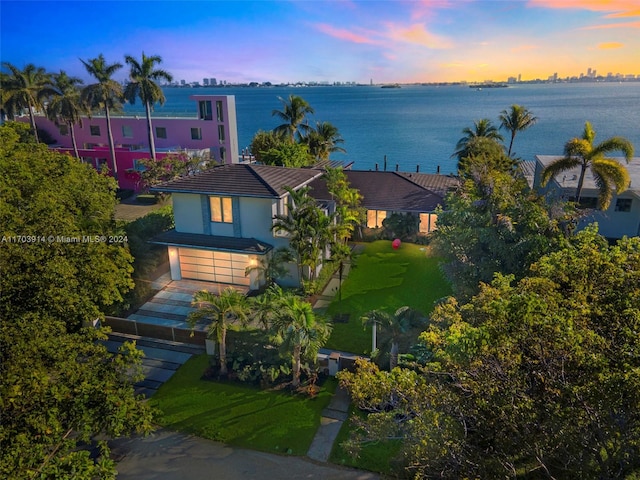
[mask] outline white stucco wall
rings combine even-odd
[[[175,231],[183,233],[190,233],[201,234],[205,233],[203,226],[202,208],[200,195],[194,194],[172,193],[175,224]]]

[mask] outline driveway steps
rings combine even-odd
[[[178,306],[164,303],[160,303],[155,301],[151,301],[144,304],[138,311],[147,311],[177,315],[184,319],[188,314],[195,310],[194,308],[187,306]]]
[[[160,317],[151,315],[146,315],[132,314],[127,317],[128,320],[133,320],[139,323],[144,323],[148,324],[181,329],[189,330],[189,327],[185,321],[170,320],[165,318]]]
[[[191,301],[186,301],[180,300],[173,298],[163,298],[156,295],[151,302],[156,303],[154,304],[168,305],[193,308],[191,305]],[[162,291],[158,293],[163,293]]]
[[[149,310],[144,308],[140,308],[136,313],[129,316],[128,318],[143,317],[148,317],[161,318],[167,320],[171,320],[182,323],[187,329],[189,328],[186,322],[186,316],[178,314],[166,312]]]

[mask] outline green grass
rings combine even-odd
[[[330,317],[340,313],[350,313],[349,323],[334,323],[333,332],[326,346],[328,348],[362,354],[369,354],[371,350],[371,328],[363,329],[360,318],[365,313],[374,309],[384,310],[392,313],[401,306],[410,306],[426,315],[431,312],[435,301],[451,294],[451,289],[438,268],[439,259],[431,255],[428,246],[403,243],[398,250],[393,250],[390,241],[380,241],[365,244],[365,249],[356,259],[356,268],[352,269],[342,286],[342,303],[336,296],[326,311]]]
[[[394,459],[399,453],[402,446],[400,440],[372,443],[367,445],[362,448],[357,457],[353,457],[346,452],[342,445],[342,443],[348,440],[354,427],[353,427],[349,419],[343,424],[334,444],[329,461],[336,464],[377,472],[392,476],[397,470]],[[350,418],[355,415],[365,416],[365,413],[357,410],[352,405],[350,408]]]
[[[157,422],[167,428],[226,443],[230,445],[281,454],[305,455],[320,424],[321,412],[327,406],[336,387],[336,381],[332,378],[326,381],[320,393],[314,398],[294,394],[287,391],[271,391],[237,383],[202,380],[201,376],[208,366],[209,358],[206,354],[189,359],[152,398],[150,403],[161,411]]]

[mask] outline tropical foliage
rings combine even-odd
[[[496,142],[504,140],[502,136],[499,132],[498,128],[494,126],[490,120],[485,118],[475,121],[473,128],[465,127],[461,132],[465,135],[460,138],[456,145],[456,150],[452,156],[457,157],[459,161],[470,156],[470,146],[472,146],[475,139],[480,138],[486,138]]]
[[[88,74],[95,78],[97,82],[86,86],[82,92],[82,101],[86,103],[91,109],[104,111],[106,119],[107,127],[108,140],[111,158],[111,170],[114,178],[117,180],[118,176],[117,167],[115,159],[115,146],[113,138],[111,122],[111,113],[122,109],[122,104],[124,100],[122,88],[118,82],[111,77],[123,66],[119,63],[108,64],[104,57],[101,53],[98,57],[87,60],[81,60]]]
[[[293,144],[296,139],[296,135],[299,138],[307,132],[310,128],[307,122],[305,122],[307,114],[314,114],[314,109],[302,97],[291,94],[286,100],[281,97],[277,97],[282,104],[282,110],[273,109],[272,115],[284,122],[275,128],[274,132],[281,135],[286,138]]]
[[[63,71],[59,71],[61,73],[53,75],[53,83],[54,93],[50,98],[46,110],[47,116],[58,124],[63,124],[67,127],[72,140],[75,157],[80,159],[75,133],[75,125],[82,125],[82,117],[89,113],[87,106],[82,102],[80,86],[84,83],[77,77],[70,77]]]
[[[564,150],[565,155],[546,166],[542,173],[541,183],[544,187],[551,179],[563,172],[578,168],[580,169],[575,198],[577,203],[580,202],[586,171],[590,170],[597,188],[599,189],[598,206],[601,210],[605,210],[609,207],[614,191],[619,194],[625,191],[630,183],[629,175],[625,166],[615,159],[606,157],[609,153],[616,151],[622,152],[627,163],[632,159],[634,151],[633,145],[627,139],[620,137],[611,137],[594,146],[595,134],[590,122],[586,122],[582,136],[578,138],[573,138],[566,143]]]
[[[129,55],[125,56],[125,61],[130,67],[129,82],[125,88],[124,92],[124,97],[133,105],[138,97],[144,105],[146,114],[148,135],[151,159],[156,160],[156,152],[152,125],[151,114],[155,103],[165,104],[165,97],[163,91],[156,82],[163,80],[170,83],[174,77],[165,70],[155,68],[155,65],[162,63],[162,59],[159,55],[146,56],[143,51],[140,61]]]
[[[499,118],[501,123],[500,127],[510,132],[510,140],[507,155],[511,158],[514,140],[517,133],[525,130],[532,126],[537,122],[538,118],[534,116],[532,112],[525,107],[513,103],[509,109],[506,109],[501,112]]]
[[[372,326],[375,333],[378,326],[387,331],[389,335],[391,346],[390,350],[389,367],[391,371],[398,365],[399,341],[402,335],[407,332],[413,322],[419,318],[419,313],[406,305],[397,309],[393,314],[380,310],[372,310],[364,314],[361,318],[363,326]]]
[[[304,136],[299,140],[308,146],[309,152],[314,158],[320,161],[325,161],[329,159],[331,153],[339,152],[346,153],[346,150],[340,146],[345,142],[339,132],[338,128],[329,122],[326,121],[322,122],[316,122],[316,127],[308,129]]]

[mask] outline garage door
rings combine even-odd
[[[248,255],[223,252],[179,248],[179,260],[182,278],[238,285],[250,286],[250,280],[248,276],[245,276],[245,271],[248,264]]]

